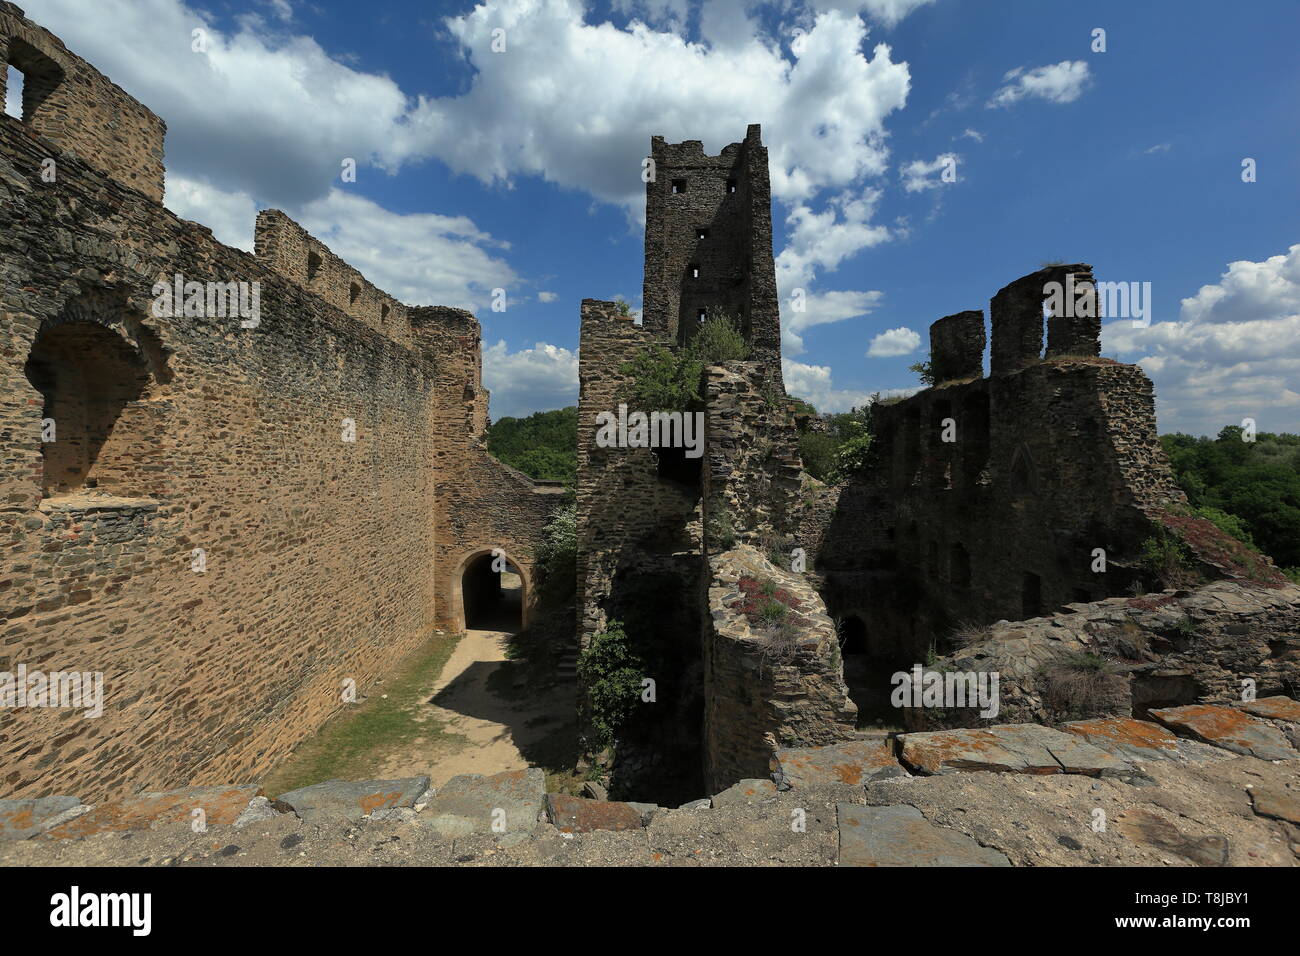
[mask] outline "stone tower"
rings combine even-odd
[[[687,342],[707,310],[717,306],[734,317],[753,349],[752,358],[780,373],[780,323],[773,257],[770,188],[766,147],[762,146],[760,125],[749,125],[744,141],[726,146],[718,156],[707,156],[699,140],[669,145],[662,136],[651,137],[655,179],[647,183],[643,326],[653,334],[680,343]]]

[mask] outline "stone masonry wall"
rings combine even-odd
[[[527,623],[534,601],[534,556],[544,528],[564,494],[562,484],[537,482],[494,458],[485,448],[489,395],[481,380],[481,325],[470,312],[447,307],[418,307],[408,310],[414,336],[429,353],[438,357],[433,448],[437,500],[435,564],[438,568],[437,622],[444,629],[461,630],[465,628],[463,583],[470,561],[499,549],[517,569],[524,583],[523,623]]]
[[[836,630],[818,596],[803,577],[778,569],[752,547],[742,546],[710,558],[711,579],[707,597],[709,613],[704,618],[705,715],[704,719],[705,783],[712,792],[743,779],[766,777],[772,750],[764,735],[771,734],[781,748],[820,746],[853,738],[857,711],[844,684]],[[799,616],[803,619],[795,645],[784,653],[773,646],[770,638],[755,629],[735,604],[743,599],[741,581],[771,583],[797,600]]]
[[[255,234],[255,253],[268,267],[313,293],[334,307],[393,340],[409,346],[414,341],[407,307],[371,283],[357,270],[330,251],[328,247],[279,210],[262,210],[257,216]]]
[[[6,93],[8,65],[24,73],[23,100],[24,121],[13,133],[26,129],[55,147],[41,155],[61,161],[63,155],[74,156],[159,203],[164,193],[163,145],[165,129],[163,121],[83,60],[71,53],[55,35],[25,18],[22,10],[14,4],[0,0],[0,102]]]
[[[100,169],[115,147],[61,155],[56,182],[41,181],[41,163],[53,146],[11,117],[0,117],[0,540],[0,670],[102,671],[106,700],[102,717],[86,719],[79,709],[6,709],[0,741],[0,789],[11,795],[72,791],[93,796],[260,776],[339,708],[343,680],[364,687],[419,645],[435,624],[434,526],[439,374],[428,347],[407,348],[290,281],[257,257],[223,246],[203,226],[178,219],[155,201],[161,189],[136,191]],[[143,386],[122,408],[86,484],[43,496],[42,420],[47,402],[28,375],[48,385],[50,370],[26,366],[30,354],[53,336],[109,337]],[[260,282],[261,320],[245,328],[238,317],[154,316],[154,285],[179,273],[196,282]],[[59,389],[97,386],[93,350],[51,352]],[[77,437],[64,429],[47,449]],[[345,441],[347,418],[355,424],[355,441]]]
[[[712,519],[727,520],[748,538],[785,536],[792,527],[799,500],[802,466],[798,451],[798,435],[781,384],[772,382],[764,365],[754,362],[733,362],[707,369],[706,394],[707,465],[705,475],[705,513]]]
[[[607,613],[603,605],[611,595],[618,571],[639,562],[647,550],[667,554],[701,550],[698,493],[658,477],[655,453],[648,448],[600,448],[595,444],[596,418],[601,412],[616,412],[627,381],[620,368],[654,340],[651,332],[635,324],[630,316],[619,316],[615,303],[583,299],[579,362],[580,388],[578,410],[577,489],[577,597],[579,637],[583,644],[607,624]]]

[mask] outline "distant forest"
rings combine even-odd
[[[1241,427],[1228,425],[1214,439],[1173,432],[1159,437],[1192,508],[1241,540],[1268,555],[1294,579],[1300,577],[1300,434],[1259,432],[1253,441],[1243,441]],[[487,446],[495,457],[536,479],[560,480],[573,484],[576,479],[577,409],[572,407],[536,413],[525,418],[504,418],[490,426]],[[824,417],[826,430],[803,432],[800,444],[806,470],[817,479],[841,481],[862,465],[869,442],[869,415],[862,409]],[[816,413],[809,403],[795,399],[802,416]]]
[[[538,480],[561,480],[573,485],[576,477],[577,407],[570,406],[562,409],[535,413],[525,418],[504,417],[490,426],[487,436],[488,450],[499,460]]]

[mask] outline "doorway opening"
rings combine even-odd
[[[488,551],[471,558],[465,566],[461,583],[465,625],[467,629],[505,631],[511,633],[517,633],[522,627],[524,592],[523,579],[517,567],[502,553]]]

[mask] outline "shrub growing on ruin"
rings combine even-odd
[[[555,606],[568,600],[576,591],[576,503],[569,503],[557,509],[546,526],[536,553],[537,566],[540,572],[540,595],[544,606]]]
[[[704,320],[696,331],[687,347],[704,366],[749,359],[750,349],[732,317],[724,312],[714,309],[707,312]]]
[[[619,371],[630,379],[621,396],[631,409],[645,412],[699,411],[704,405],[703,376],[705,367],[727,361],[747,359],[749,355],[749,347],[731,319],[724,314],[716,313],[703,322],[688,345],[674,349],[659,345],[640,351],[634,358],[621,366]]]
[[[619,730],[631,716],[640,699],[645,667],[631,647],[621,621],[610,621],[605,630],[595,635],[579,656],[577,664],[577,677],[586,693],[584,707],[586,720],[602,746],[612,746]]]
[[[937,384],[933,370],[932,363],[929,359],[922,362],[915,363],[909,366],[909,370],[917,375],[922,384],[928,387],[933,386]]]
[[[660,344],[639,352],[631,361],[622,364],[620,370],[629,380],[620,397],[632,409],[644,412],[697,411],[703,406],[701,389],[703,366],[693,354],[683,349],[673,350]]]
[[[1070,720],[1120,713],[1129,699],[1128,677],[1116,663],[1096,653],[1084,652],[1069,655],[1045,666],[1040,672],[1044,705],[1055,720]]]
[[[1191,565],[1190,554],[1185,543],[1163,526],[1157,526],[1157,532],[1143,541],[1141,563],[1144,571],[1162,587],[1180,587],[1194,578]]]

